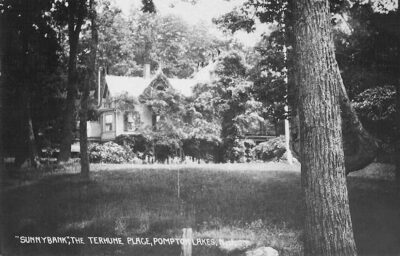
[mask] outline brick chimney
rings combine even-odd
[[[148,79],[150,79],[150,74],[151,76],[150,71],[150,64],[146,63],[145,65],[144,63],[143,70],[143,78]]]

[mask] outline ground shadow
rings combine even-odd
[[[199,235],[215,234],[221,236],[235,232],[244,238],[248,234],[255,234],[264,238],[260,241],[276,247],[282,255],[300,255],[301,232],[302,212],[300,177],[299,172],[279,171],[247,171],[181,170],[178,177],[177,170],[138,170],[101,171],[92,173],[92,181],[82,181],[78,175],[58,175],[45,178],[36,183],[9,190],[4,193],[2,207],[6,230],[7,248],[13,255],[180,255],[180,246],[79,246],[26,244],[21,245],[14,235],[51,236],[62,236],[66,235],[83,236],[156,237],[180,237],[182,227],[191,227]],[[348,181],[352,216],[356,240],[360,255],[398,255],[400,251],[400,226],[399,209],[392,182],[351,177]],[[214,247],[195,247],[192,255],[223,255]],[[295,246],[286,241],[290,239]]]

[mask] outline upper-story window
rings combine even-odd
[[[113,114],[106,114],[104,117],[105,131],[113,131]]]
[[[112,108],[113,106],[113,102],[109,99],[104,99],[103,102],[103,107],[106,108]]]
[[[159,90],[165,90],[165,86],[160,84],[161,85],[157,85],[156,89]]]
[[[124,112],[124,130],[127,131],[133,131],[137,130],[140,126],[141,121],[140,120],[140,116],[139,112],[135,111]]]

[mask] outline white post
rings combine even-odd
[[[180,170],[178,167],[177,176],[177,196],[179,200],[180,198]]]
[[[99,67],[98,72],[98,101],[97,105],[100,106],[101,102],[101,70]]]
[[[288,162],[291,166],[293,163],[293,157],[290,148],[290,130],[288,116],[288,107],[286,104],[284,108],[285,109],[286,117],[284,122],[285,126],[285,145],[287,157]]]
[[[284,64],[285,62],[284,73],[284,81],[286,93],[286,101],[284,109],[285,113],[285,119],[284,123],[285,129],[285,144],[287,159],[288,162],[291,166],[293,163],[293,157],[290,148],[290,135],[289,118],[288,97],[288,77],[286,65],[287,65],[287,52],[286,41],[285,41],[283,46]],[[283,34],[284,32],[285,34],[285,27],[284,18],[282,17]]]
[[[192,245],[193,233],[192,228],[183,228],[183,233],[182,238],[184,239],[183,242],[184,242],[181,246],[182,256],[192,256]]]

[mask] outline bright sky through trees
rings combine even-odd
[[[228,1],[224,0],[199,0],[196,4],[192,4],[190,0],[154,0],[157,10],[161,14],[173,14],[179,16],[190,24],[203,23],[209,25],[211,32],[222,37],[222,33],[217,30],[216,26],[212,23],[212,19],[231,11],[235,6],[239,6],[245,0],[232,0]],[[262,33],[269,32],[268,26],[258,23],[256,31],[250,35],[244,32],[238,32],[234,35],[238,40],[247,46],[252,46],[260,40],[260,36]],[[141,0],[114,0],[118,6],[122,9],[126,15],[132,7],[137,8],[141,6]]]

